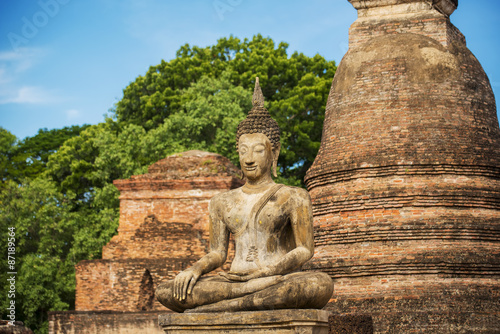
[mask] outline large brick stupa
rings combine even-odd
[[[464,37],[448,18],[458,6],[458,0],[349,0],[358,12],[358,18],[350,28],[349,50],[340,63],[328,99],[321,146],[317,157],[305,179],[313,201],[316,253],[308,268],[326,271],[336,280],[334,298],[327,308],[338,314],[368,314],[373,317],[375,333],[427,332],[431,333],[494,332],[500,328],[500,135],[494,96],[488,79],[479,62],[467,48]]]

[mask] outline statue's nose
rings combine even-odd
[[[249,151],[251,152],[248,152],[245,163],[247,165],[251,165],[255,163],[254,159],[253,158],[253,152]]]

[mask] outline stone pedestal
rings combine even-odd
[[[176,313],[159,315],[159,324],[166,334],[193,334],[197,333],[210,334],[218,334],[222,333],[226,334],[235,333],[241,334],[254,333],[290,334],[294,333],[307,334],[328,334],[328,320],[329,312],[324,310],[313,310],[309,309],[301,310],[289,310],[260,311],[248,312],[214,313],[182,314]]]

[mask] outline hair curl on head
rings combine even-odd
[[[240,122],[237,129],[236,138],[236,146],[238,150],[238,147],[239,138],[244,134],[263,133],[270,141],[273,148],[279,147],[280,139],[280,130],[277,122],[272,118],[267,110],[264,106],[264,98],[259,83],[259,77],[256,78],[254,93],[252,101],[253,107],[248,114],[247,118]]]

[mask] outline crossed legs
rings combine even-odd
[[[173,279],[161,284],[156,291],[157,299],[166,307],[177,312],[215,312],[248,311],[276,309],[290,309],[311,308],[319,309],[327,304],[333,292],[333,282],[327,274],[319,272],[298,272],[285,275],[273,276],[255,279],[245,282],[233,282],[221,277],[201,278],[194,287],[192,293],[186,300],[180,301],[173,297]]]

